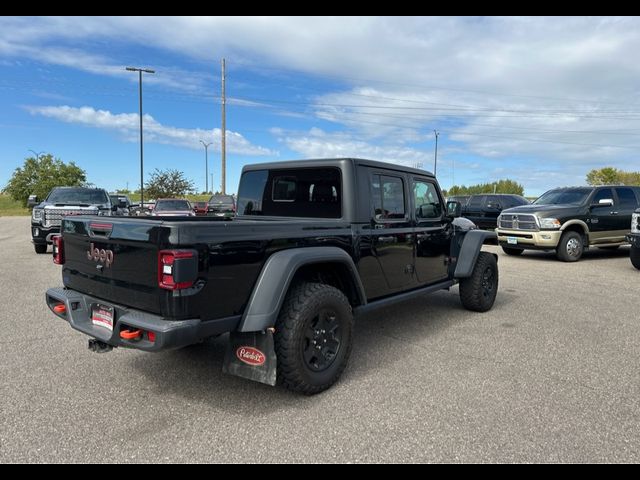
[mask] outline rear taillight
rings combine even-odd
[[[52,237],[53,251],[53,262],[59,265],[63,265],[65,260],[64,255],[64,245],[62,237],[63,236],[57,235]]]
[[[198,269],[197,252],[194,250],[161,250],[158,255],[158,283],[160,288],[171,290],[183,289],[192,287],[197,277]]]

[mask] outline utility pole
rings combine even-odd
[[[225,83],[225,59],[223,58],[221,63],[222,69],[222,84],[221,106],[222,112],[221,135],[221,158],[222,164],[221,169],[221,173],[222,181],[221,179],[222,194],[226,194],[226,106]]]
[[[142,101],[142,72],[147,73],[154,74],[156,71],[149,69],[145,69],[133,67],[126,67],[126,71],[133,71],[139,73],[139,120],[140,142],[140,203],[141,209],[143,206],[143,139],[143,124]]]
[[[208,176],[209,178],[208,169],[208,148],[212,143],[213,142],[206,143],[202,140],[200,140],[200,143],[202,143],[205,149],[205,192],[208,192]],[[213,185],[212,183],[212,187],[213,189]]]
[[[210,174],[211,178],[212,194],[214,193],[214,186],[213,177],[213,173]]]
[[[438,140],[439,132],[437,132],[434,128],[435,140],[435,148],[434,167],[434,176],[436,176],[437,170],[437,156]]]

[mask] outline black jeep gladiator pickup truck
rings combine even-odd
[[[80,216],[64,217],[61,236],[54,239],[54,261],[62,266],[63,288],[50,288],[45,295],[50,310],[90,337],[89,348],[100,353],[119,346],[154,351],[183,347],[223,333],[231,333],[223,371],[307,394],[317,393],[330,387],[344,370],[351,350],[354,318],[378,307],[459,284],[460,299],[467,309],[483,312],[492,308],[498,287],[497,255],[479,251],[486,240],[495,240],[495,233],[478,230],[469,222],[459,221],[460,204],[446,205],[434,175],[425,171],[361,159],[333,159],[258,164],[243,168],[238,192],[237,217],[148,218]]]

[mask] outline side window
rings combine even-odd
[[[401,178],[382,175],[373,175],[371,192],[375,218],[376,220],[387,219],[404,219],[405,215],[404,186]]]
[[[413,188],[416,219],[420,220],[431,219],[437,219],[441,217],[443,209],[441,202],[434,184],[428,182],[416,181]]]
[[[616,194],[617,192],[619,202],[621,207],[636,208],[638,204],[638,200],[637,200],[633,191],[631,188],[616,188]]]
[[[592,202],[593,203],[597,204],[600,200],[609,199],[613,200],[613,194],[612,189],[608,188],[606,188],[598,191],[595,195]]]

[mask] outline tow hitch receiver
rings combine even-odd
[[[231,332],[223,366],[223,373],[239,376],[244,378],[273,386],[276,384],[276,370],[277,360],[274,348],[273,331],[269,329],[265,332],[253,332],[245,333]]]
[[[96,353],[105,353],[110,352],[113,348],[112,346],[106,343],[96,339],[90,339],[88,342],[88,349]]]

